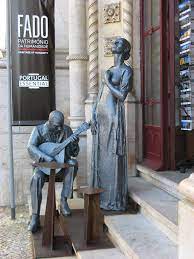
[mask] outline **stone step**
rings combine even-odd
[[[170,195],[166,192],[158,188],[151,183],[140,177],[130,177],[128,182],[129,192],[130,197],[140,206],[140,210],[142,214],[152,221],[156,226],[174,242],[177,243],[178,223],[178,199]]]
[[[43,259],[75,259],[78,257],[74,256],[66,256],[64,257],[56,257],[42,258]]]
[[[154,185],[167,192],[175,197],[179,199],[182,199],[182,195],[179,193],[178,188],[178,184],[183,180],[186,178],[188,178],[191,173],[189,170],[186,174],[182,174],[178,171],[161,171],[157,172],[145,166],[139,165],[136,166],[140,176],[150,182]]]
[[[82,259],[128,259],[126,258],[132,259],[132,257],[127,257],[117,248],[112,248],[110,249],[101,249],[97,250],[81,251],[77,253],[77,258]]]
[[[117,245],[127,258],[140,259],[177,259],[177,246],[164,234],[148,219],[139,213],[135,215],[129,214],[114,216],[105,216],[105,223],[108,227],[109,235],[112,239]]]

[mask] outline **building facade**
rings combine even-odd
[[[155,224],[168,239],[166,245],[170,249],[166,253],[167,257],[172,250],[173,256],[164,258],[177,258],[177,245],[179,249],[179,259],[192,259],[194,240],[193,235],[194,195],[194,176],[190,172],[182,176],[176,169],[185,163],[193,165],[194,151],[194,137],[192,128],[188,131],[184,131],[181,118],[182,114],[180,88],[181,81],[180,50],[180,23],[179,18],[180,5],[191,1],[182,0],[55,0],[56,55],[56,108],[62,111],[65,116],[65,122],[75,129],[83,122],[91,120],[91,112],[103,80],[104,72],[113,65],[113,56],[111,52],[112,42],[119,36],[124,37],[131,43],[132,47],[129,62],[133,69],[133,89],[125,101],[127,136],[129,190],[130,197],[140,205],[142,215],[151,219],[147,229],[152,229],[151,223]],[[8,131],[7,113],[8,109],[8,93],[5,49],[2,49],[0,57],[0,195],[0,206],[9,205]],[[31,163],[26,148],[28,139],[32,130],[32,126],[13,126],[14,162],[16,204],[26,204],[32,172]],[[92,137],[89,131],[80,136],[79,172],[75,183],[77,187],[87,185],[90,178],[91,170]],[[160,252],[165,254],[165,249],[157,249],[165,246],[162,238],[151,251],[157,256]],[[139,218],[131,217],[131,227],[134,232],[138,229],[133,229]],[[155,243],[151,233],[141,232],[146,234],[150,245]],[[122,247],[128,237],[128,231],[126,237],[118,246]],[[127,255],[131,254],[131,249],[123,251]],[[145,221],[140,216],[140,223],[138,227]],[[190,12],[193,7],[188,10],[183,8],[183,12]],[[111,220],[105,223],[111,228]],[[120,235],[125,233],[123,227]]]
[[[193,131],[181,131],[179,86],[180,82],[179,43],[179,4],[189,1],[134,0],[77,0],[65,1],[55,0],[55,7],[56,75],[56,108],[64,113],[66,122],[75,130],[82,122],[91,120],[91,111],[102,83],[104,72],[113,65],[113,56],[111,52],[112,42],[119,36],[126,38],[132,44],[131,56],[128,62],[133,66],[133,89],[125,101],[129,176],[135,176],[137,171],[137,163],[156,171],[167,170],[175,170],[179,161],[192,160],[194,152],[193,147]],[[7,76],[5,52],[2,48],[0,63],[0,114],[1,118],[0,133],[1,142],[0,153],[0,205],[9,205],[8,176],[8,156],[7,101]],[[18,205],[25,203],[29,188],[29,184],[32,172],[28,155],[26,149],[27,141],[32,130],[32,126],[14,126],[13,130],[16,197]],[[79,172],[76,183],[79,186],[86,185],[90,176],[92,137],[89,131],[80,137]]]
[[[101,84],[104,72],[108,68],[113,65],[113,57],[111,53],[111,44],[117,36],[122,36],[129,40],[132,46],[131,56],[129,62],[132,64],[134,72],[133,83],[133,90],[126,100],[127,138],[128,148],[128,156],[129,174],[134,175],[136,171],[135,165],[137,159],[141,159],[141,141],[139,137],[141,134],[141,116],[141,108],[140,97],[141,93],[140,80],[140,6],[139,1],[110,1],[106,0],[86,1],[82,0],[64,1],[56,0],[55,3],[56,70],[56,108],[64,112],[66,122],[74,129],[82,122],[91,118],[91,110],[97,96],[99,88]],[[27,142],[32,128],[31,126],[13,126],[15,183],[17,204],[21,204],[25,203],[29,192],[29,185],[32,172],[28,155],[26,149]],[[8,162],[8,150],[7,105],[7,78],[5,50],[2,50],[3,56],[0,65],[0,92],[1,121],[0,136],[1,140],[0,181],[0,205],[9,205]],[[90,173],[91,147],[91,135],[89,132],[80,136],[80,144],[81,150],[78,158],[79,162],[79,173],[76,184],[79,186],[87,184]]]

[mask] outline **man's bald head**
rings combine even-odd
[[[52,111],[49,115],[49,123],[50,127],[56,130],[62,130],[64,123],[64,117],[63,113],[57,110]]]

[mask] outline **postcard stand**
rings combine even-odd
[[[194,112],[193,100],[194,94],[194,31],[194,0],[181,0],[179,6],[179,14],[180,36],[180,82],[179,88],[180,98],[180,108],[181,126],[181,130],[187,131],[191,131],[194,127],[194,116],[193,118]]]

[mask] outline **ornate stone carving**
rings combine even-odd
[[[67,59],[69,61],[79,60],[83,61],[81,60],[86,61],[88,60],[88,55],[82,54],[74,54],[67,56],[66,60]]]
[[[55,65],[56,69],[68,69],[69,67],[69,62],[67,61],[67,57],[69,54],[68,50],[66,49],[61,49],[57,48],[55,51]]]
[[[107,24],[105,23],[110,23],[119,22],[120,20],[120,3],[114,3],[106,5],[104,7],[104,23]]]
[[[122,13],[123,11],[122,19],[124,39],[125,37],[132,45],[132,34],[133,16],[133,0],[123,0],[122,5]],[[132,54],[131,56],[128,62],[126,63],[132,63]]]
[[[114,37],[110,37],[104,38],[104,55],[105,57],[109,57],[113,56],[112,51],[112,46],[116,38],[120,36],[116,36]]]
[[[89,60],[89,64],[88,68],[89,72],[89,83],[88,94],[91,95],[97,95],[98,91],[98,0],[89,0],[88,5],[88,46]]]

